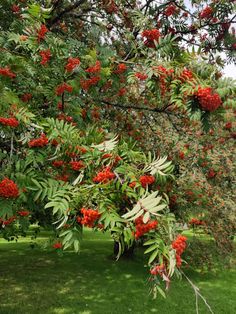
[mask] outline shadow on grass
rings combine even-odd
[[[90,234],[93,240],[89,240],[89,234],[85,234],[85,239],[83,243],[81,252],[78,256],[71,252],[66,252],[62,258],[53,251],[45,251],[38,249],[30,249],[27,242],[0,244],[0,313],[33,314],[43,313],[48,314],[78,314],[101,314],[151,313],[190,314],[195,313],[195,303],[193,291],[185,281],[173,283],[167,300],[160,298],[153,300],[148,294],[147,278],[149,269],[144,267],[145,261],[140,251],[133,260],[124,259],[116,262],[110,258],[113,244],[105,235]],[[187,273],[190,278],[200,286],[216,313],[232,314],[236,313],[234,297],[236,291],[234,287],[229,287],[231,280],[236,277],[235,272],[231,272],[230,278],[221,273],[216,275],[212,274],[203,275],[189,270]],[[200,313],[209,313],[201,304]]]

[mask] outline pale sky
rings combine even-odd
[[[226,65],[223,70],[224,75],[228,77],[232,77],[232,78],[236,79],[236,65],[234,64],[228,64],[230,65]],[[191,0],[184,0],[185,3],[187,7],[192,8],[190,1]]]
[[[225,76],[234,78],[235,80],[236,78],[236,65],[234,64],[229,64],[231,65],[227,65],[224,69],[223,71],[225,75]]]

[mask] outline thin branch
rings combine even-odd
[[[12,131],[11,138],[10,155],[9,159],[10,163],[11,163],[13,155],[14,145],[14,131]]]
[[[157,108],[141,107],[137,107],[133,105],[125,105],[117,103],[111,103],[107,101],[103,100],[99,100],[105,104],[115,107],[121,108],[125,110],[131,109],[139,111],[141,110],[145,111],[161,113],[167,113],[166,110],[168,108],[173,104],[169,104],[161,108]]]
[[[202,295],[200,292],[199,288],[191,281],[183,271],[180,271],[181,273],[187,280],[192,287],[195,293],[196,299],[196,312],[197,314],[199,313],[198,306],[198,297],[200,297],[204,302],[208,309],[209,309],[210,313],[214,314],[214,313],[211,308],[207,301],[206,300]]]

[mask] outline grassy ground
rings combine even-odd
[[[8,314],[40,314],[124,314],[128,313],[143,314],[149,313],[188,314],[195,313],[195,299],[193,291],[185,280],[174,282],[171,286],[168,299],[159,298],[154,301],[148,294],[147,276],[149,271],[142,265],[146,264],[141,253],[132,260],[122,260],[115,262],[111,259],[112,243],[106,235],[85,231],[81,254],[77,255],[67,251],[63,257],[58,256],[55,251],[45,250],[39,247],[32,249],[25,238],[18,243],[8,243],[0,239],[0,314]],[[236,314],[236,286],[235,288],[236,270],[226,270],[215,273],[202,274],[196,271],[185,271],[193,282],[199,286],[203,295],[207,298],[215,314]],[[200,301],[200,314],[209,313]],[[38,241],[44,241],[41,237]]]

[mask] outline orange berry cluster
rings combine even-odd
[[[135,227],[136,229],[135,234],[135,238],[137,239],[141,237],[145,234],[149,232],[151,230],[156,228],[158,224],[158,222],[156,220],[145,223],[143,221],[143,216],[141,216],[135,220]]]
[[[213,13],[213,9],[209,6],[206,7],[200,12],[199,17],[203,19],[208,19],[212,17]]]
[[[28,142],[29,147],[43,147],[47,145],[48,143],[48,139],[44,133],[42,133],[40,137],[40,138],[30,140],[29,144]]]
[[[139,179],[140,182],[143,188],[145,188],[149,185],[153,184],[155,181],[155,177],[151,175],[143,175],[145,176],[141,176]]]
[[[173,4],[169,4],[171,5],[168,5],[164,12],[165,15],[169,17],[170,16],[174,15],[176,13],[177,9],[177,7]]]
[[[4,68],[0,68],[0,75],[5,76],[11,78],[15,78],[16,76],[17,75],[10,70],[10,67],[7,66]]]
[[[90,73],[99,73],[101,70],[101,65],[100,61],[97,60],[95,64],[95,66],[90,67],[85,70],[85,72]]]
[[[4,178],[0,183],[0,197],[7,198],[17,198],[19,195],[19,190],[16,184],[11,180],[7,178]]]
[[[6,220],[4,220],[0,218],[0,224],[4,225],[5,226],[9,225],[16,220],[16,216],[13,216],[11,217]]]
[[[113,71],[113,73],[118,74],[120,74],[126,71],[127,70],[127,66],[123,63],[120,63],[117,67],[117,69]]]
[[[49,30],[47,28],[43,23],[40,28],[37,32],[37,38],[39,43],[41,40],[44,40],[46,34]]]
[[[76,171],[78,171],[85,167],[85,164],[81,161],[71,161],[70,164],[71,168]]]
[[[163,264],[159,265],[157,265],[153,267],[150,271],[151,274],[154,275],[158,275],[158,274],[162,275],[165,270],[165,265]]]
[[[112,172],[111,171],[111,167],[107,166],[109,167],[106,167],[93,178],[93,182],[98,183],[106,183],[115,178],[115,174]]]
[[[61,95],[66,91],[70,93],[73,91],[73,87],[70,85],[64,82],[63,83],[58,86],[57,85],[56,91],[56,95],[59,96]]]
[[[154,40],[158,42],[160,35],[160,33],[158,29],[153,29],[149,30],[144,30],[141,35],[142,35],[143,38],[145,38],[144,44],[148,47],[151,48],[155,48],[155,45]]]
[[[41,52],[39,53],[42,59],[40,63],[43,65],[47,64],[50,59],[51,55],[51,53],[50,49],[46,49],[46,50],[39,51]]]
[[[178,235],[176,239],[172,242],[172,248],[175,249],[176,253],[176,263],[179,268],[182,264],[181,255],[184,251],[186,247],[186,242],[187,238],[185,236],[179,235]]]
[[[220,96],[216,93],[213,93],[213,91],[211,87],[204,88],[200,87],[199,88],[196,94],[196,95],[199,101],[200,106],[202,110],[211,112],[216,110],[222,103]]]
[[[101,214],[96,210],[83,208],[82,207],[81,211],[80,211],[83,216],[81,219],[81,217],[77,217],[77,222],[80,223],[85,226],[92,228],[94,227],[96,221],[100,218]]]
[[[6,126],[17,127],[19,125],[19,121],[17,119],[13,118],[8,118],[0,117],[0,124],[2,124]]]
[[[57,249],[61,249],[62,247],[62,243],[60,242],[55,242],[57,243],[53,244],[53,248]]]
[[[64,165],[64,161],[62,160],[56,160],[52,162],[52,165],[57,168],[59,168],[63,166]]]
[[[138,73],[135,73],[135,77],[139,79],[140,80],[146,80],[148,77],[149,76],[140,72],[136,72]]]
[[[205,222],[196,218],[192,218],[189,222],[190,225],[194,226],[205,225]]]
[[[90,87],[95,85],[99,82],[101,78],[99,76],[95,76],[91,78],[86,80],[81,79],[80,82],[80,84],[83,90],[87,91]]]
[[[30,212],[28,211],[19,211],[17,212],[19,216],[24,217],[25,217],[29,216]]]
[[[67,72],[72,72],[78,65],[79,67],[80,62],[81,61],[77,58],[68,58],[67,64],[66,64],[65,68]]]

